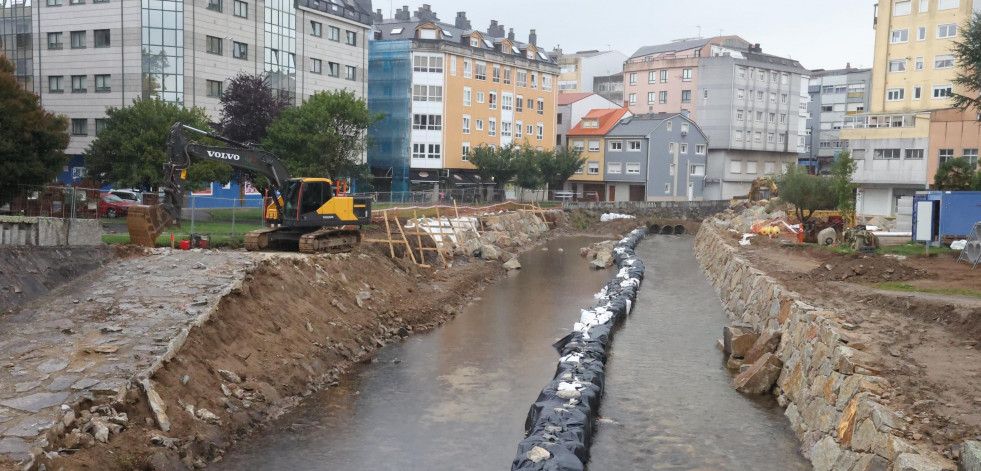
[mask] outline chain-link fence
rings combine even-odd
[[[187,197],[182,213],[180,226],[171,230],[176,234],[207,234],[223,236],[243,235],[247,232],[264,227],[263,210],[263,199],[257,195],[250,195],[245,198],[224,198],[196,195],[192,194]]]
[[[9,216],[40,217],[46,217],[72,219],[95,219],[101,217],[105,217],[107,212],[112,205],[102,201],[100,188],[92,188],[58,185],[31,186],[23,185],[0,190],[0,215]]]
[[[371,198],[374,205],[392,206],[438,204],[452,204],[453,200],[460,204],[476,204],[500,202],[506,200],[507,194],[504,190],[491,190],[472,188],[474,189],[453,189],[420,191],[360,193],[356,196],[367,196]]]

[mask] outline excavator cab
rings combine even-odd
[[[304,215],[315,213],[334,196],[332,184],[328,179],[290,179],[283,191],[283,221],[300,221]]]

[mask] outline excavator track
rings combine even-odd
[[[302,253],[342,253],[352,251],[361,241],[361,235],[359,231],[355,230],[346,230],[334,228],[324,228],[301,236],[299,243],[299,251]]]
[[[244,244],[247,251],[259,251],[269,249],[269,234],[280,229],[281,228],[272,227],[274,228],[266,228],[251,231],[245,234]]]

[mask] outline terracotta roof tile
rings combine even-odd
[[[591,96],[595,93],[587,92],[585,93],[558,93],[558,106],[565,106],[576,102]]]
[[[583,117],[583,121],[581,121],[566,134],[569,136],[598,136],[607,134],[630,110],[624,108],[616,109],[600,109],[592,110]],[[585,119],[597,119],[599,122],[597,128],[583,128],[582,125]]]

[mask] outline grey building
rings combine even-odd
[[[845,69],[812,71],[808,89],[809,96],[806,144],[804,152],[800,156],[800,164],[812,167],[814,172],[821,174],[828,173],[836,155],[848,149],[848,142],[841,139],[840,134],[846,116],[864,113],[869,107],[872,70],[851,68],[849,64]]]
[[[664,201],[697,201],[705,199],[705,186],[708,140],[706,135],[696,123],[683,114],[660,113],[639,115],[623,118],[606,136],[606,144],[604,177],[608,186],[611,201],[627,200]]]
[[[618,51],[600,51],[596,50],[580,51],[572,54],[564,53],[560,48],[556,48],[548,55],[556,61],[560,68],[560,74],[558,80],[558,89],[560,93],[598,92],[594,87],[594,80],[598,77],[606,77],[622,72],[623,64],[628,56]]]
[[[43,107],[70,118],[72,138],[66,153],[80,155],[103,127],[106,106],[125,107],[138,97],[154,97],[186,106],[201,106],[214,119],[218,118],[219,100],[229,78],[241,72],[266,75],[274,88],[285,91],[300,101],[319,90],[348,89],[362,97],[367,93],[365,72],[371,17],[371,0],[203,0],[195,3],[176,0],[23,0],[16,9],[4,9],[0,21],[0,36],[18,27],[17,51],[2,51],[16,58],[18,78],[25,87],[40,96]]]
[[[620,72],[612,75],[594,77],[593,86],[594,92],[605,98],[622,106],[624,103],[624,94],[623,73]]]
[[[800,135],[804,128],[801,120],[803,79],[810,73],[795,60],[764,54],[757,44],[745,51],[713,45],[711,57],[702,57],[698,64],[697,119],[699,124],[712,141],[709,145],[705,194],[707,200],[724,199],[747,194],[753,181],[757,178],[782,172],[785,167],[796,163],[804,143]]]

